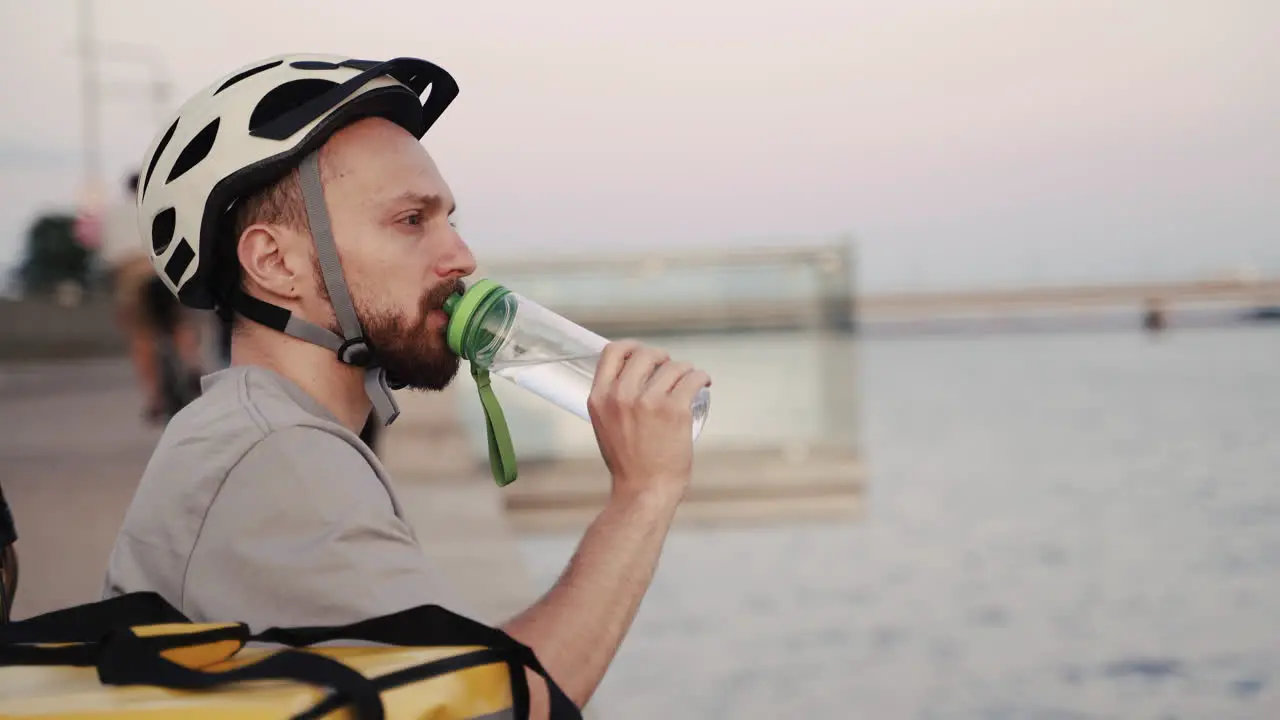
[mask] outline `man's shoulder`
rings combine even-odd
[[[382,476],[357,436],[337,423],[308,411],[291,388],[284,387],[267,371],[254,368],[237,368],[205,377],[204,393],[171,419],[154,450],[137,488],[124,529],[139,536],[158,523],[179,526],[175,531],[186,535],[196,532],[210,508],[229,482],[246,476],[253,487],[296,485],[308,476]]]
[[[311,427],[319,431],[328,431],[341,426],[315,401],[305,396],[301,390],[279,375],[265,368],[253,366],[240,366],[219,371],[203,378],[201,396],[183,411],[200,427],[208,428],[210,423],[228,422],[254,425],[263,437],[277,430],[296,426]]]
[[[145,487],[150,476],[159,474],[170,487],[188,483],[209,483],[217,486],[253,452],[280,455],[310,455],[332,458],[336,455],[358,458],[364,455],[359,438],[340,424],[280,376],[264,368],[236,367],[206,375],[202,384],[202,394],[172,418],[154,452],[143,482]]]
[[[160,589],[174,602],[191,601],[186,589],[192,556],[198,543],[214,556],[263,543],[266,536],[288,538],[345,522],[350,515],[399,521],[400,509],[377,459],[358,437],[322,410],[310,405],[300,389],[263,368],[236,368],[206,376],[202,395],[171,419],[145,470],[122,527],[111,560],[107,587],[121,589]]]

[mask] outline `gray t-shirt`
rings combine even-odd
[[[113,548],[105,580],[104,598],[135,591],[155,591],[194,621],[244,621],[256,632],[266,627],[345,624],[423,604],[452,604],[440,576],[423,552],[398,503],[386,471],[368,447],[300,387],[275,372],[259,367],[234,367],[203,378],[203,394],[170,422],[146,469]]]

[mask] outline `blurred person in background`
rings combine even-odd
[[[389,386],[441,391],[453,380],[461,361],[446,344],[444,303],[476,268],[475,259],[451,222],[453,194],[420,140],[457,94],[456,81],[440,67],[411,57],[382,63],[327,55],[286,55],[248,65],[219,79],[184,103],[173,126],[147,150],[146,164],[157,169],[142,191],[142,227],[154,227],[151,262],[183,304],[233,313],[232,366],[204,378],[204,393],[170,421],[142,477],[110,556],[103,596],[154,591],[196,622],[241,621],[257,631],[271,626],[342,625],[435,603],[467,614],[422,548],[399,503],[388,471],[358,434],[374,414],[381,425],[399,414]],[[599,448],[612,477],[611,498],[589,528],[559,581],[539,600],[500,627],[533,650],[568,697],[548,697],[542,681],[533,680],[535,707],[585,705],[604,677],[652,580],[667,534],[692,475],[692,399],[710,380],[706,374],[653,348],[624,340],[604,348],[589,403]]]
[[[10,507],[5,498],[2,485],[0,487],[0,624],[7,624],[10,620],[18,582],[18,557],[15,545],[18,537],[15,521]]]
[[[139,388],[144,398],[144,417],[154,422],[167,415],[161,375],[159,344],[163,336],[172,342],[174,351],[187,370],[186,382],[197,384],[202,362],[200,355],[200,334],[195,323],[159,282],[147,252],[139,229],[137,203],[140,175],[135,171],[126,177],[124,198],[106,210],[102,230],[101,259],[110,276],[117,324],[126,337]]]

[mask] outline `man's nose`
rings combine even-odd
[[[461,237],[455,233],[455,241],[437,266],[437,274],[441,277],[447,278],[452,277],[458,278],[470,276],[476,269],[476,260],[469,247]]]

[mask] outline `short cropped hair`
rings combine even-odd
[[[282,177],[239,199],[234,207],[216,252],[217,256],[215,263],[217,278],[215,296],[218,314],[225,320],[232,320],[233,312],[229,304],[234,295],[243,289],[243,274],[238,255],[238,242],[245,230],[258,223],[281,225],[297,231],[307,231],[308,225],[298,170],[294,169]]]

